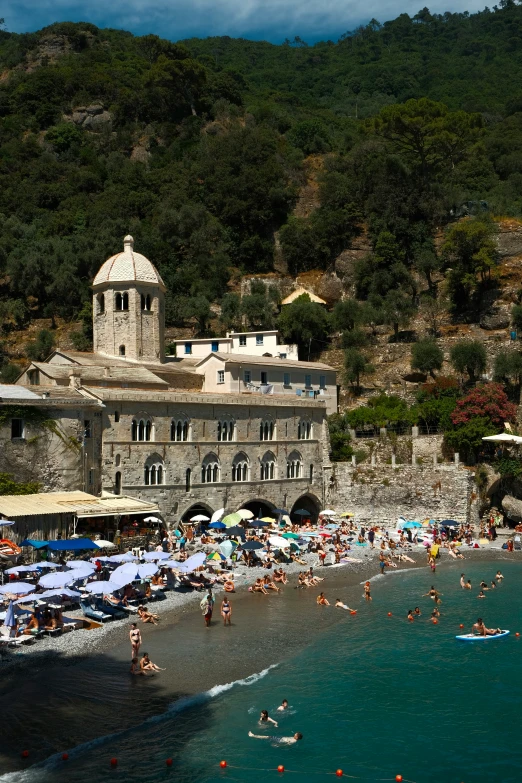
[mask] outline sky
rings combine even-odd
[[[375,18],[382,23],[405,12],[413,15],[426,4],[428,0],[329,0],[325,3],[317,0],[0,0],[0,14],[4,17],[7,30],[14,32],[31,32],[58,21],[88,21],[100,27],[110,27],[127,30],[137,35],[153,33],[172,40],[194,37],[220,36],[225,35],[279,43],[297,35],[309,43],[328,39],[337,40],[342,33]],[[484,0],[436,0],[428,5],[432,13],[475,11],[484,8]]]

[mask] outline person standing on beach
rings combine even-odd
[[[142,641],[141,632],[138,628],[135,622],[131,624],[131,629],[129,633],[131,644],[131,648],[132,652],[131,654],[131,658],[137,658]]]
[[[371,586],[369,581],[366,581],[366,582],[364,586],[364,596],[366,601],[368,602],[372,601],[371,592]]]
[[[226,595],[223,599],[221,606],[221,614],[223,618],[224,626],[228,624],[231,625],[231,616],[232,612],[231,603]]]
[[[210,627],[213,611],[213,607],[214,599],[212,593],[209,591],[203,604],[203,614],[205,622],[206,628]]]

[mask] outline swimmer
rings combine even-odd
[[[412,610],[408,610],[407,620],[409,621],[413,621],[414,620],[414,616]]]
[[[439,596],[442,595],[432,586],[429,591],[428,594],[424,594],[423,597],[428,597],[432,598],[435,602],[435,604],[437,604],[441,603]]]
[[[322,591],[318,597],[317,597],[316,601],[318,605],[321,605],[330,606],[330,605],[329,601],[325,597],[323,592]]]
[[[356,611],[349,608],[346,604],[342,603],[340,599],[338,598],[336,601],[334,606],[337,608],[341,608],[351,612]]]
[[[472,589],[471,580],[468,580],[466,584],[465,585],[465,589],[471,590]]]
[[[258,739],[270,740],[274,743],[281,745],[290,745],[295,743],[303,738],[302,733],[296,732],[293,736],[289,737],[280,737],[261,735],[256,735],[249,731],[247,736]]]
[[[432,619],[435,618],[439,618],[440,616],[440,611],[435,607],[432,612],[431,615]]]
[[[277,709],[277,711],[286,711],[288,708],[288,701],[285,699],[284,698],[281,704]]]
[[[462,589],[464,589],[466,588],[465,575],[466,574],[462,573],[460,579],[460,585]]]
[[[500,571],[497,571],[495,578],[496,581],[500,582],[502,581],[504,577],[501,573]]]
[[[483,590],[480,590],[479,595],[476,597],[479,599],[484,599],[486,597]]]
[[[261,725],[264,723],[272,723],[275,727],[279,726],[277,722],[271,718],[270,718],[267,710],[262,710],[260,714],[259,724]]]
[[[419,607],[415,607],[414,611],[414,615],[417,616],[421,616],[421,612]]]
[[[364,586],[364,596],[366,601],[372,601],[371,592],[371,586],[369,581],[366,581],[365,585]]]
[[[491,589],[495,589],[497,586],[495,580],[492,580],[491,585]]]
[[[480,588],[485,590],[489,589],[489,588],[486,582],[484,581],[483,580],[480,584]]]
[[[472,627],[472,632],[475,633],[475,632],[479,635],[487,636],[491,636],[496,635],[502,633],[502,630],[500,628],[494,629],[490,629],[486,628],[482,618],[478,618],[476,623]]]

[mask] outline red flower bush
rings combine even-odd
[[[457,401],[455,410],[451,414],[452,423],[456,426],[466,424],[472,419],[478,417],[488,417],[493,424],[503,427],[504,421],[515,421],[518,406],[510,402],[502,386],[496,383],[487,383],[479,385],[473,389],[464,397]]]

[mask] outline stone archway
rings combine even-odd
[[[247,509],[253,512],[256,517],[259,518],[266,516],[273,516],[274,508],[275,508],[274,504],[268,501],[261,499],[255,499],[242,504],[241,508]]]
[[[315,495],[308,493],[299,497],[292,506],[290,513],[291,520],[296,522],[301,521],[304,517],[300,515],[296,516],[294,511],[301,510],[305,510],[310,512],[310,518],[313,523],[317,522],[319,512],[321,509],[320,502]]]
[[[180,517],[180,522],[185,523],[189,521],[192,517],[197,515],[202,514],[209,517],[209,520],[214,512],[214,511],[211,507],[204,503],[196,503],[187,508],[186,510]]]

